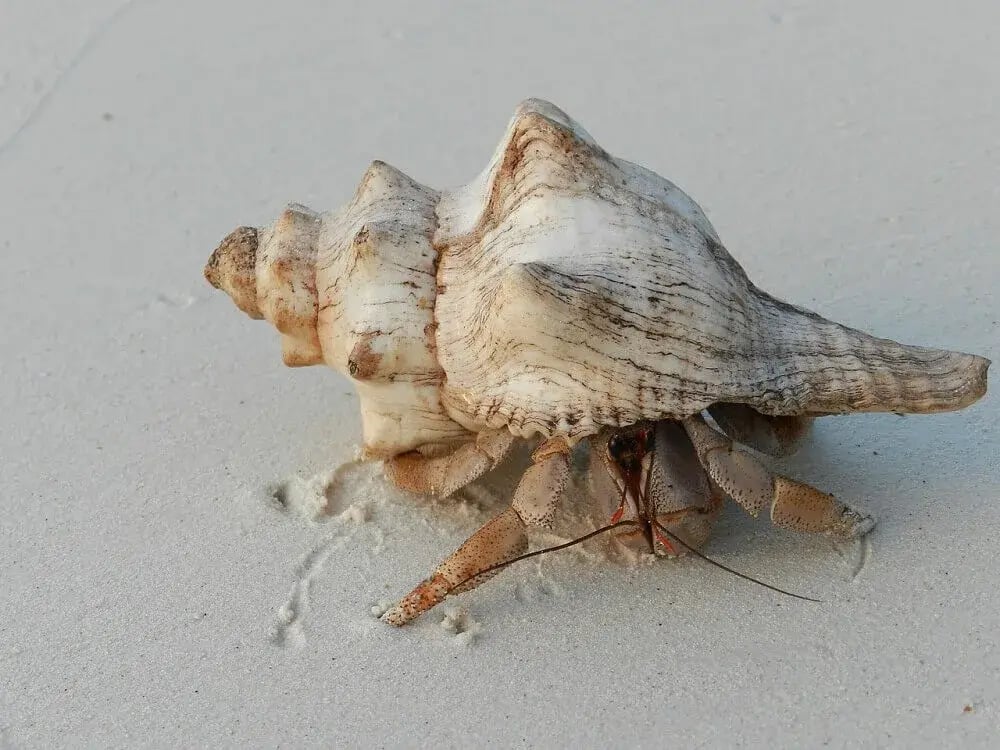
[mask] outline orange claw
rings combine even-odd
[[[437,568],[431,576],[423,581],[381,617],[384,622],[397,626],[402,626],[438,604],[448,596],[473,589],[500,571],[480,572],[518,556],[528,548],[524,522],[513,508],[509,508],[483,526]]]
[[[435,606],[448,596],[473,589],[498,573],[501,566],[524,553],[528,546],[526,525],[549,526],[556,503],[562,493],[568,476],[569,445],[560,438],[544,442],[533,454],[534,464],[526,470],[519,483],[511,504],[507,509],[489,521],[471,536],[428,577],[381,617],[384,622],[397,626],[403,625]]]
[[[452,587],[448,580],[439,572],[419,584],[396,604],[382,615],[382,620],[396,626],[402,626],[420,614],[432,608],[445,599]]]

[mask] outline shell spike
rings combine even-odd
[[[812,312],[758,292],[762,316],[772,334],[773,348],[762,356],[761,364],[768,364],[767,378],[790,404],[760,404],[758,408],[775,413],[819,413],[876,412],[929,413],[962,409],[980,399],[986,391],[989,360],[973,354],[903,344],[833,322]]]

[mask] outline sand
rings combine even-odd
[[[464,183],[483,168],[518,100],[544,96],[570,112],[610,151],[667,175],[700,201],[731,251],[761,287],[842,322],[904,341],[976,352],[998,361],[1000,194],[998,5],[987,2],[790,2],[598,4],[331,4],[320,2],[49,2],[0,6],[0,310],[4,318],[0,381],[0,747],[943,747],[994,747],[1000,723],[998,409],[995,393],[964,412],[923,417],[865,416],[821,420],[801,452],[779,467],[874,513],[880,521],[857,576],[863,548],[779,532],[730,508],[707,551],[730,566],[824,601],[816,605],[777,596],[694,561],[646,563],[606,554],[600,545],[526,563],[403,630],[388,628],[375,617],[498,508],[510,486],[502,475],[452,501],[431,502],[389,489],[377,466],[350,466],[361,435],[350,383],[323,368],[285,369],[274,330],[246,318],[202,279],[202,266],[218,240],[236,225],[268,222],[291,200],[326,209],[347,200],[371,159],[380,158],[434,187]]]

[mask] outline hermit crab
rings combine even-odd
[[[527,550],[527,526],[549,526],[566,484],[573,447],[587,442],[600,470],[615,530],[639,539],[657,555],[703,544],[724,496],[756,516],[764,510],[778,527],[850,538],[870,531],[873,519],[816,489],[770,471],[757,455],[790,453],[814,417],[855,412],[926,413],[962,409],[984,395],[989,361],[976,355],[905,345],[849,328],[771,296],[754,285],[725,248],[700,207],[674,184],[641,166],[613,157],[562,110],[534,98],[519,105],[488,167],[468,185],[440,192],[423,186],[385,163],[374,161],[346,206],[324,214],[293,204],[269,227],[235,229],[209,259],[204,275],[252,318],[266,319],[280,331],[284,363],[291,366],[326,364],[353,380],[361,399],[365,458],[384,460],[388,479],[406,490],[448,496],[499,464],[519,439],[539,443],[508,507],[479,530],[382,618],[400,626],[454,593],[474,588]]]

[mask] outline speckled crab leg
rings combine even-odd
[[[508,429],[479,432],[474,441],[462,444],[452,452],[442,456],[424,456],[415,450],[385,460],[385,476],[399,488],[416,493],[445,497],[450,495],[494,468],[508,455],[516,439]]]
[[[480,528],[427,578],[384,614],[381,620],[400,627],[438,604],[448,596],[473,589],[496,574],[498,570],[478,573],[510,560],[525,552],[528,545],[526,530],[528,525],[550,527],[557,503],[565,487],[569,471],[569,446],[560,437],[546,441],[536,449],[532,456],[534,463],[527,470],[519,483],[510,507]]]
[[[734,500],[755,517],[765,508],[770,508],[770,517],[774,525],[802,532],[823,533],[843,538],[859,537],[869,532],[875,526],[872,517],[851,508],[833,497],[810,486],[771,472],[752,455],[735,447],[732,441],[709,426],[699,414],[684,420],[683,425],[692,441],[700,461],[712,481]]]

